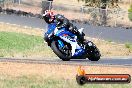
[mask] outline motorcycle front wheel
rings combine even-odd
[[[65,43],[64,47],[59,47],[59,42],[57,41],[52,41],[51,46],[51,48],[56,55],[61,59],[64,61],[68,61],[72,58],[71,51],[69,45],[66,45]],[[61,42],[63,42],[62,40]]]

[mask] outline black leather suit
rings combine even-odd
[[[76,35],[77,35],[77,36],[79,40],[79,41],[83,43],[84,39],[84,35],[86,35],[84,33],[80,34],[80,33],[77,28],[77,27],[73,25],[73,24],[69,22],[69,20],[62,15],[59,14],[55,15],[55,20],[53,21],[57,23],[57,28],[59,29],[63,27],[67,27],[69,30],[71,32]]]

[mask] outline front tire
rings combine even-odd
[[[52,41],[51,46],[51,47],[53,51],[58,57],[64,61],[69,61],[70,60],[72,56],[70,55],[66,55],[59,50],[58,46],[58,42],[56,41]]]

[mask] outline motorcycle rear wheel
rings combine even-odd
[[[91,46],[88,45],[87,50],[88,55],[87,58],[91,61],[98,61],[100,59],[101,55],[99,50],[93,42],[89,42],[91,43]],[[88,43],[87,42],[87,44],[88,44]]]
[[[96,53],[93,49],[93,52],[91,49],[92,53],[89,53],[88,58],[89,60],[94,61],[98,61],[100,59],[100,55],[101,56],[99,51],[96,51]]]

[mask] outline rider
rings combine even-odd
[[[78,37],[79,41],[83,43],[85,34],[82,32],[81,34],[78,30],[77,27],[73,25],[73,24],[69,22],[69,20],[62,15],[59,14],[55,15],[54,16],[53,12],[46,10],[44,15],[43,13],[43,17],[46,23],[48,24],[55,23],[53,22],[57,23],[57,28],[60,29],[63,27],[67,27],[69,31],[76,35]]]
[[[59,14],[55,15],[54,16],[53,12],[47,10],[46,12],[45,10],[45,14],[44,12],[43,17],[45,21],[47,24],[55,23],[58,25],[56,26],[58,30],[62,28],[63,27],[67,27],[68,31],[69,31],[77,36],[77,37],[82,44],[84,41],[84,33],[81,31],[82,32],[78,31],[78,30],[76,26],[73,26],[73,24],[69,22],[69,20],[62,15]],[[66,40],[67,41],[71,44],[72,48],[72,54],[76,52],[75,51],[74,49],[73,51],[73,46],[75,50],[75,47],[76,48],[74,44],[74,42]],[[80,47],[78,46],[80,45],[76,44],[77,47]]]

